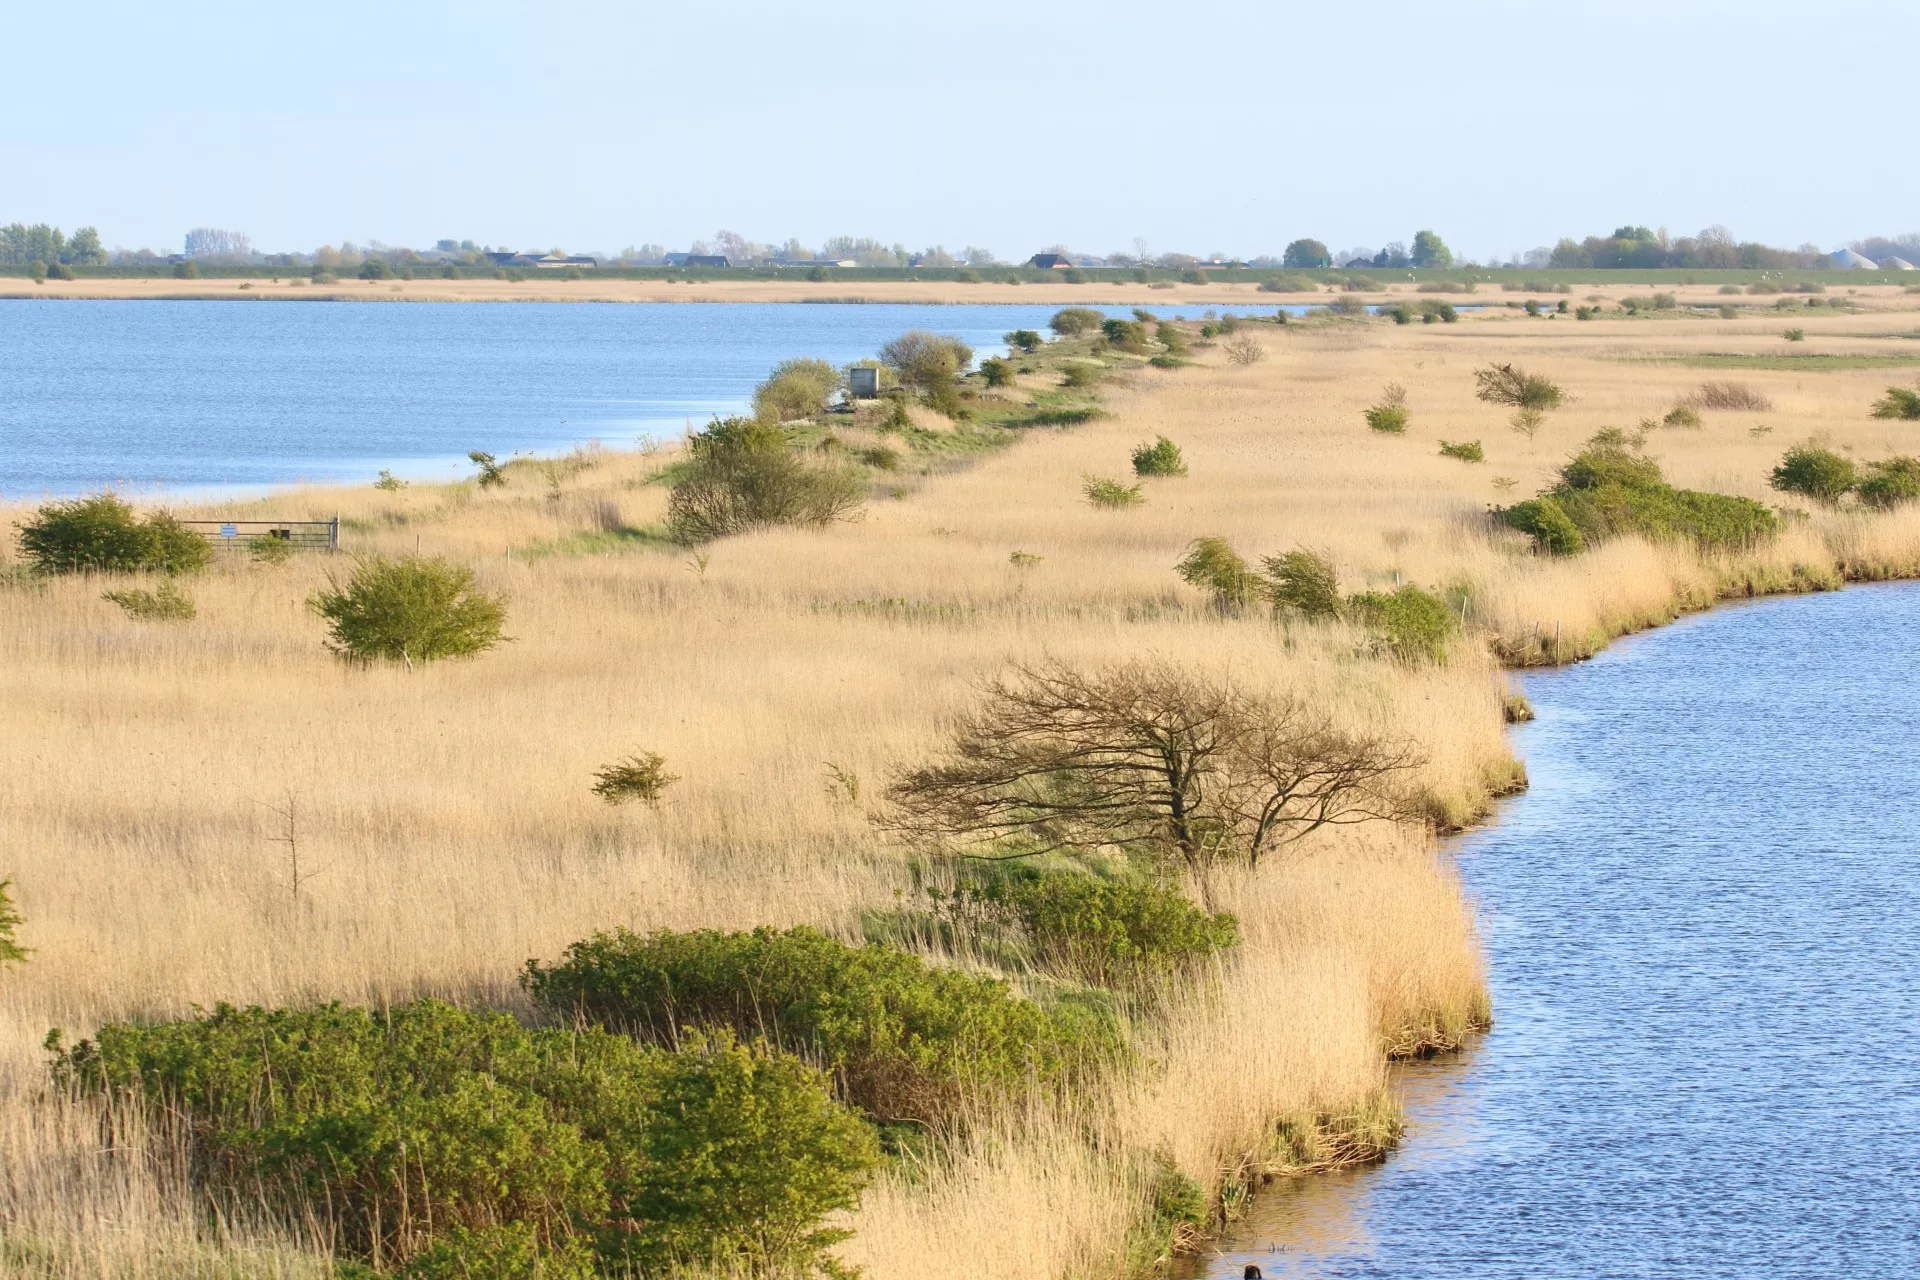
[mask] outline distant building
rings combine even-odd
[[[1844,248],[1826,256],[1825,260],[1830,267],[1837,269],[1855,269],[1876,270],[1880,269],[1872,260],[1850,249]]]
[[[1033,256],[1024,264],[1030,267],[1040,269],[1059,269],[1070,268],[1075,265],[1066,255],[1047,253],[1041,253]]]
[[[538,269],[559,269],[569,267],[587,268],[598,267],[597,259],[583,255],[570,255],[525,253],[509,251],[489,251],[484,255],[496,268],[527,267]]]
[[[875,366],[851,366],[847,371],[849,390],[854,399],[873,399],[879,395],[879,370]]]
[[[1880,261],[1879,268],[1884,271],[1912,271],[1918,269],[1911,263],[1899,257],[1889,257]]]
[[[668,261],[672,265],[701,268],[728,268],[731,264],[729,258],[724,255],[668,254]],[[677,257],[681,259],[677,264],[671,261]]]

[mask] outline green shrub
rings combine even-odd
[[[1139,505],[1146,501],[1141,484],[1135,484],[1130,486],[1109,478],[1086,476],[1083,480],[1083,493],[1090,505],[1103,508],[1116,509]]]
[[[1072,307],[1060,310],[1054,314],[1049,323],[1051,330],[1063,337],[1070,337],[1100,330],[1106,318],[1102,312],[1089,308]]]
[[[852,1207],[876,1160],[870,1131],[832,1102],[817,1071],[777,1052],[694,1035],[675,1053],[600,1031],[529,1031],[505,1014],[468,1012],[425,999],[378,1012],[332,1005],[309,1009],[232,1009],[154,1025],[112,1024],[55,1058],[57,1083],[149,1109],[181,1126],[195,1177],[225,1202],[262,1204],[290,1223],[319,1218],[342,1250],[382,1269],[419,1260],[425,1276],[456,1275],[461,1258],[504,1266],[553,1265],[559,1275],[579,1274],[586,1244],[611,1268],[665,1267],[682,1258],[730,1262],[761,1271],[812,1263],[838,1235],[820,1228],[824,1216]]]
[[[749,933],[660,931],[644,937],[624,930],[599,934],[569,947],[562,962],[550,968],[529,961],[525,985],[543,1007],[657,1043],[672,1043],[686,1027],[729,1028],[743,1037],[761,1036],[813,1059],[832,1076],[842,1097],[880,1120],[935,1124],[958,1118],[973,1099],[1018,1097],[1034,1087],[1056,1084],[1117,1051],[1113,1027],[1071,1006],[1052,1011],[1015,997],[1003,981],[929,966],[918,957],[883,947],[850,947],[805,926],[783,932],[764,927]]]
[[[102,598],[116,604],[131,618],[142,620],[171,621],[191,621],[197,614],[192,598],[169,582],[163,582],[153,590],[130,588],[105,592]]]
[[[1858,479],[1855,464],[1843,455],[1810,444],[1789,450],[1771,474],[1770,483],[1776,490],[1803,495],[1824,503],[1833,504],[1854,487]]]
[[[1142,477],[1178,477],[1187,475],[1188,469],[1178,445],[1163,435],[1156,437],[1155,443],[1138,445],[1132,452],[1131,459],[1134,472]]]
[[[882,363],[895,371],[902,385],[917,391],[932,403],[950,398],[953,380],[971,364],[973,350],[957,337],[935,334],[921,329],[907,332],[883,345],[878,356]]]
[[[1574,555],[1587,549],[1584,535],[1553,496],[1545,496],[1521,502],[1498,513],[1508,525],[1531,536],[1540,550],[1553,555]]]
[[[1010,360],[997,357],[990,357],[980,362],[980,370],[988,387],[1005,387],[1013,385],[1015,380],[1015,369]]]
[[[481,451],[471,451],[468,456],[479,470],[477,480],[480,488],[485,489],[503,486],[508,482],[502,466],[492,453]]]
[[[1920,420],[1920,391],[1899,387],[1888,387],[1885,395],[1872,407],[1872,416],[1879,419]]]
[[[655,809],[667,787],[680,779],[666,770],[664,756],[654,752],[641,752],[596,771],[593,792],[612,806],[637,800]]]
[[[1145,325],[1137,320],[1132,321],[1111,318],[1103,321],[1101,328],[1103,335],[1109,344],[1116,348],[1138,354],[1146,353],[1148,340]]]
[[[832,397],[839,390],[840,378],[838,370],[827,361],[808,358],[793,358],[777,364],[770,376],[754,390],[752,402],[755,417],[763,422],[772,423],[819,417],[826,412]]]
[[[331,638],[328,647],[342,656],[361,661],[395,660],[412,667],[415,663],[479,654],[500,644],[505,611],[503,599],[475,590],[473,569],[435,557],[408,556],[395,559],[375,557],[360,562],[345,587],[336,580],[308,600],[309,608],[328,622]]]
[[[290,537],[278,537],[268,533],[249,538],[246,544],[250,559],[253,563],[277,566],[287,563],[294,555],[294,546]]]
[[[853,457],[862,464],[884,472],[898,471],[901,456],[898,451],[885,445],[874,445],[853,450]]]
[[[171,274],[176,279],[196,279],[200,277],[201,273],[196,263],[190,259],[174,264]]]
[[[1669,428],[1681,428],[1696,429],[1702,427],[1702,420],[1697,410],[1688,404],[1679,404],[1669,411],[1662,420],[1662,425]]]
[[[1155,328],[1155,337],[1162,345],[1169,356],[1180,356],[1188,354],[1189,348],[1185,335],[1178,326],[1167,322],[1159,322]]]
[[[781,525],[822,526],[850,516],[864,500],[867,482],[858,469],[837,461],[809,462],[796,450],[778,427],[751,419],[717,419],[689,442],[690,456],[673,481],[668,500],[667,525],[673,538],[689,545],[759,528]]]
[[[1902,503],[1920,499],[1920,460],[1905,456],[1897,456],[1867,464],[1868,475],[1859,481],[1855,490],[1863,504],[1882,510],[1890,509]]]
[[[73,281],[76,277],[71,268],[63,263],[55,262],[45,267],[45,277],[61,281]]]
[[[1258,584],[1257,578],[1247,563],[1224,537],[1210,535],[1195,539],[1174,569],[1182,580],[1211,594],[1216,604],[1225,607],[1243,604],[1251,599]]]
[[[1026,425],[1061,426],[1079,425],[1102,416],[1099,410],[1088,407],[1047,409],[1032,413],[1021,421]]]
[[[1336,569],[1328,558],[1305,548],[1298,548],[1285,554],[1265,558],[1263,563],[1267,573],[1267,594],[1276,608],[1291,609],[1309,618],[1332,618],[1340,612],[1341,604]]]
[[[1367,592],[1350,596],[1346,605],[1349,614],[1378,633],[1382,646],[1394,656],[1406,662],[1439,661],[1444,658],[1447,641],[1457,628],[1457,619],[1442,599],[1408,583],[1391,593]]]
[[[1086,984],[1122,990],[1138,990],[1191,971],[1200,962],[1239,943],[1238,920],[1231,913],[1209,914],[1167,883],[1138,878],[1110,879],[1087,873],[1014,870],[986,874],[946,895],[932,894],[942,913],[962,928],[998,927],[1014,934],[1035,965]]]
[[[1020,329],[1004,334],[1004,340],[1010,348],[1027,353],[1035,352],[1043,343],[1043,337],[1035,331]]]
[[[1484,451],[1479,441],[1451,442],[1442,439],[1439,450],[1441,455],[1472,463],[1484,462],[1485,458]]]
[[[1084,389],[1096,385],[1102,370],[1102,366],[1088,361],[1076,361],[1062,366],[1063,385],[1069,388]]]
[[[1735,307],[1724,305],[1718,308],[1718,314],[1720,318],[1729,320],[1738,318],[1740,313]]]
[[[1790,328],[1784,331],[1783,336],[1788,342],[1799,342],[1804,340],[1805,336],[1804,330],[1799,328]]]
[[[545,1248],[533,1226],[522,1221],[474,1229],[457,1225],[443,1237],[437,1238],[398,1272],[399,1280],[598,1280],[593,1251],[584,1239],[572,1236]]]
[[[1541,376],[1528,374],[1512,364],[1488,366],[1475,372],[1478,398],[1484,401],[1516,408],[1543,411],[1559,408],[1563,399],[1563,392],[1556,384]]]
[[[169,573],[193,572],[205,567],[213,554],[208,541],[162,510],[139,520],[129,505],[113,493],[104,494],[42,505],[20,529],[19,544],[22,552],[38,573],[159,571]]]
[[[1406,431],[1410,416],[1406,404],[1406,392],[1404,387],[1397,383],[1388,383],[1379,402],[1363,411],[1364,417],[1371,430],[1388,434],[1401,434]]]
[[[24,963],[30,952],[18,944],[17,931],[24,919],[17,909],[10,893],[12,880],[0,880],[0,969],[10,964]]]

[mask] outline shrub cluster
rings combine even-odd
[[[864,501],[867,481],[857,468],[844,463],[807,461],[778,427],[748,418],[718,419],[690,440],[690,457],[674,479],[669,496],[667,520],[670,533],[679,543],[694,544],[758,528],[782,525],[821,526],[851,515]]]
[[[1658,540],[1688,538],[1704,548],[1722,549],[1746,546],[1773,534],[1778,522],[1772,510],[1748,498],[1675,488],[1666,482],[1657,463],[1634,450],[1620,431],[1613,429],[1596,434],[1585,449],[1561,467],[1561,483],[1533,499],[1494,512],[1500,521],[1530,535],[1541,552],[1569,556],[1614,536],[1632,533]]]
[[[795,358],[781,362],[753,392],[752,403],[755,417],[762,422],[773,423],[818,417],[826,412],[832,398],[840,389],[840,375],[833,365],[823,360],[807,358]]]
[[[1117,1029],[1092,1013],[1066,1004],[1052,1010],[1014,996],[1003,981],[929,966],[916,956],[880,947],[851,947],[804,926],[783,932],[764,927],[749,933],[660,931],[644,937],[621,929],[575,943],[552,968],[529,962],[524,982],[542,1006],[655,1043],[670,1044],[688,1027],[729,1029],[742,1037],[762,1037],[810,1059],[832,1075],[841,1097],[880,1120],[936,1124],[959,1119],[971,1102],[1015,1096],[1065,1080],[1119,1052]]]
[[[1485,460],[1484,449],[1479,441],[1450,442],[1443,439],[1440,443],[1440,455],[1471,463],[1477,463]]]
[[[1872,417],[1883,419],[1920,420],[1920,390],[1897,387],[1888,387],[1885,395],[1872,407]]]
[[[1895,456],[1861,465],[1846,456],[1810,444],[1789,450],[1770,476],[1773,489],[1799,494],[1832,506],[1852,492],[1863,504],[1883,511],[1920,498],[1920,460],[1906,456]]]
[[[1087,476],[1083,478],[1083,493],[1088,503],[1098,508],[1118,509],[1139,505],[1145,502],[1143,487],[1139,484],[1128,485],[1110,478]]]
[[[117,605],[131,618],[142,620],[165,621],[188,621],[193,619],[197,612],[192,598],[169,582],[163,581],[154,589],[129,588],[105,592],[102,598]]]
[[[41,506],[20,529],[20,550],[37,572],[44,574],[157,571],[172,574],[198,571],[209,562],[212,552],[208,541],[164,511],[152,512],[142,521],[125,501],[110,492]]]
[[[328,647],[342,656],[359,661],[396,660],[407,665],[453,657],[473,656],[499,645],[506,611],[503,598],[476,590],[474,570],[437,557],[406,556],[395,559],[375,557],[360,562],[346,585],[332,579],[327,589],[315,593],[307,602],[310,609],[328,622],[331,639]]]
[[[1458,619],[1443,599],[1412,584],[1404,584],[1392,592],[1361,592],[1348,597],[1345,608],[1350,617],[1374,630],[1380,647],[1402,662],[1439,662],[1445,658],[1447,644],[1458,628]]]
[[[762,1270],[811,1265],[840,1234],[820,1228],[823,1216],[852,1206],[877,1160],[871,1132],[831,1099],[817,1070],[765,1046],[742,1047],[726,1036],[687,1036],[675,1052],[600,1031],[530,1031],[505,1014],[468,1012],[427,1000],[378,1012],[332,1005],[310,1009],[218,1008],[210,1014],[153,1025],[111,1024],[55,1058],[55,1076],[64,1085],[164,1113],[183,1124],[195,1173],[220,1205],[264,1203],[291,1222],[313,1216],[330,1225],[339,1246],[382,1270],[417,1262],[413,1275],[577,1274],[593,1259],[609,1270],[666,1268],[685,1261]],[[503,1271],[516,1257],[543,1270]]]
[[[1141,321],[1110,318],[1102,321],[1101,330],[1106,341],[1115,348],[1137,354],[1145,354],[1148,350],[1148,337],[1145,324]]]
[[[1071,307],[1056,312],[1049,322],[1049,327],[1057,334],[1063,337],[1071,337],[1100,330],[1106,318],[1102,312],[1089,308]]]
[[[1132,451],[1131,460],[1135,474],[1144,477],[1178,477],[1187,475],[1188,469],[1179,446],[1165,436],[1157,436],[1152,444],[1141,444]]]

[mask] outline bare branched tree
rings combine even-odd
[[[890,789],[883,824],[910,839],[993,859],[1115,848],[1165,859],[1202,875],[1221,862],[1251,865],[1323,826],[1399,817],[1409,812],[1395,785],[1419,760],[1411,745],[1344,730],[1295,701],[1249,692],[1165,662],[1144,660],[1088,673],[1057,662],[1020,668],[984,686],[980,703],[957,724],[948,761],[904,774]]]

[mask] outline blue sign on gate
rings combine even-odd
[[[229,523],[220,525],[219,533],[222,538],[233,538],[237,537],[237,527],[233,524]]]

